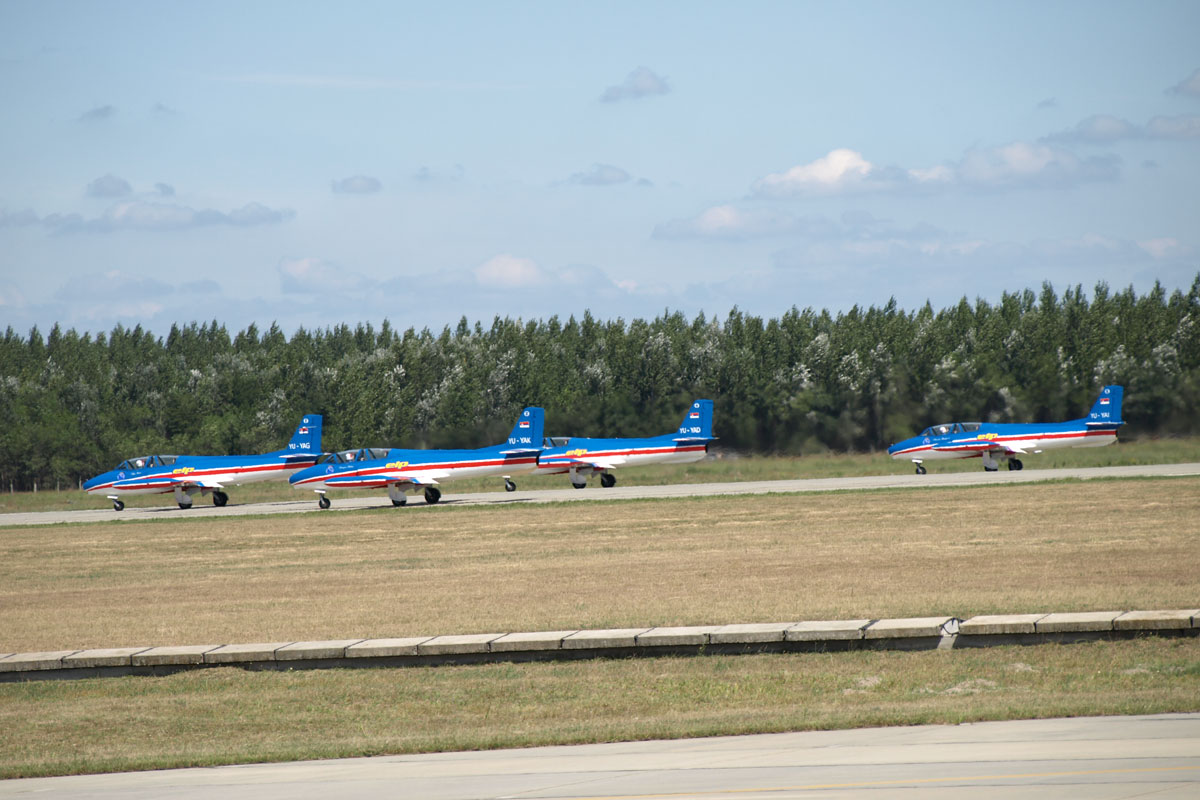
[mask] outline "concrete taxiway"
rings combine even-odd
[[[591,484],[586,490],[564,489],[466,494],[453,494],[454,483],[446,484],[440,506],[483,505],[688,497],[935,487],[955,487],[1038,482],[1047,480],[1185,476],[1200,476],[1200,463],[1006,471],[887,475],[855,477],[646,486],[618,486],[606,489]],[[232,488],[230,505],[220,508],[204,503],[199,497],[192,509],[179,509],[166,494],[162,506],[114,511],[109,505],[89,510],[0,514],[0,526],[21,526],[51,524],[99,522],[318,512],[315,494],[298,492],[295,501],[237,504],[237,490]],[[331,493],[332,508],[325,513],[392,506],[384,491]],[[410,506],[426,506],[420,495],[410,499]]]
[[[1079,718],[976,723],[953,726],[920,726],[402,756],[0,781],[0,799],[40,795],[97,800],[138,800],[148,798],[249,800],[402,797],[442,800],[608,798],[612,800],[728,800],[732,798],[998,798],[1194,798],[1200,796],[1200,714]]]

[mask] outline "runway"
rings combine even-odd
[[[136,800],[147,798],[251,800],[402,797],[429,800],[557,800],[606,798],[610,800],[731,800],[735,798],[966,798],[972,800],[1003,798],[1194,798],[1200,795],[1200,714],[1079,718],[977,723],[952,726],[919,726],[401,756],[1,781],[0,799],[39,795],[96,800]]]
[[[453,494],[454,483],[445,484],[440,506],[489,505],[719,496],[934,487],[996,485],[1070,479],[1188,476],[1200,475],[1200,463],[1006,471],[887,475],[859,477],[642,486],[602,488],[592,484],[584,490],[563,489],[465,494]],[[289,513],[307,513],[319,511],[313,494],[297,492],[297,501],[238,504],[235,486],[228,506],[218,508],[198,500],[192,509],[179,509],[168,495],[163,495],[163,505],[116,512],[107,504],[100,508],[74,511],[0,514],[0,526],[24,526],[50,524],[198,518]],[[384,491],[330,492],[333,505],[326,513],[374,508],[393,508]],[[427,504],[418,496],[410,499],[408,507],[395,509],[398,514]]]

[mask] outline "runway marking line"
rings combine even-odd
[[[1200,770],[1200,765],[1188,766],[1154,767],[1107,769],[983,775],[897,780],[820,784],[670,793],[622,795],[586,795],[572,796],[571,800],[654,800],[658,798],[695,797],[714,797],[763,793],[915,785],[993,780],[1011,780],[1115,774],[1150,773]]]

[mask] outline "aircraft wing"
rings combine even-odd
[[[587,467],[597,470],[603,470],[612,469],[624,463],[625,459],[620,457],[615,458],[599,459],[592,459],[574,458],[568,461],[557,461],[550,462],[556,467],[576,468],[583,467]]]
[[[1025,454],[1029,453],[1031,448],[1035,446],[1033,442],[1025,441],[1014,441],[1012,442],[1005,442],[1001,447],[1006,453],[1013,454]]]
[[[113,483],[113,490],[127,489],[160,489],[164,491],[173,491],[176,487],[184,489],[194,488],[209,489],[223,489],[224,485],[219,482],[202,478],[197,478],[186,475],[167,474],[130,478]]]

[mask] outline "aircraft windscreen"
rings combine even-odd
[[[365,460],[373,460],[386,458],[389,451],[385,448],[363,448],[357,452],[355,459],[360,461]]]
[[[928,435],[946,435],[955,432],[956,425],[953,423],[948,423],[944,424],[933,425],[930,430],[932,432]]]
[[[543,446],[548,447],[560,447],[567,446],[570,441],[570,437],[545,437]]]

